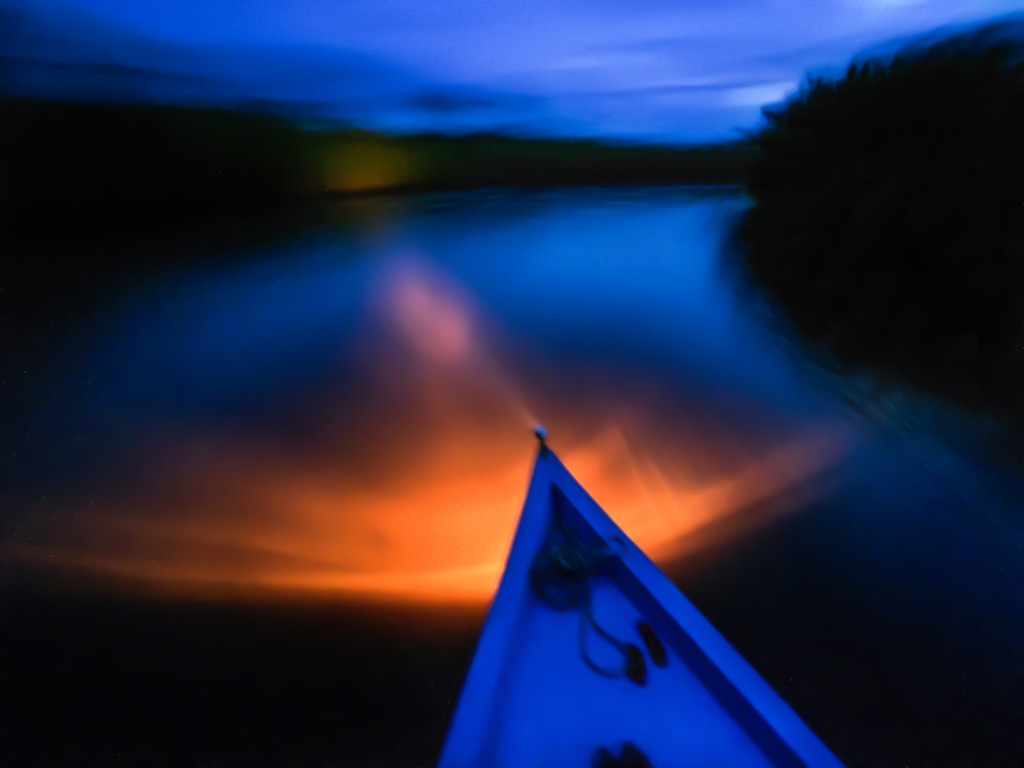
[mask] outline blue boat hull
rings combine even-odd
[[[447,737],[438,768],[591,768],[600,765],[698,766],[728,768],[841,768],[841,763],[578,484],[550,450],[542,447],[504,574],[482,634]]]

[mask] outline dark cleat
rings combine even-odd
[[[636,645],[628,644],[626,648],[627,663],[625,672],[628,678],[633,682],[642,686],[646,684],[646,662],[642,651]]]
[[[640,749],[630,742],[626,742],[623,746],[621,751],[620,764],[623,768],[652,768],[652,764],[644,753]]]
[[[665,667],[667,664],[667,654],[664,646],[652,628],[648,623],[642,621],[637,624],[637,628],[646,646],[649,655],[653,663],[659,667]]]

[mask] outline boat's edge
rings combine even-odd
[[[619,539],[627,543],[622,559],[623,565],[641,582],[738,693],[746,700],[778,738],[806,768],[843,768],[842,764],[796,713],[731,645],[642,550],[634,544],[594,500],[553,454],[543,458],[550,465],[549,476],[598,534],[607,541]]]
[[[734,690],[740,695],[803,768],[843,768],[842,764],[807,725],[695,607],[641,549],[630,540],[575,479],[549,448],[542,446],[538,454],[524,507],[513,541],[507,563],[456,706],[437,768],[482,768],[488,765],[494,721],[501,713],[480,705],[499,689],[505,663],[516,641],[516,622],[530,593],[524,589],[533,555],[543,545],[550,524],[551,486],[558,487],[596,533],[607,541],[620,540],[626,542],[622,563],[650,592]]]

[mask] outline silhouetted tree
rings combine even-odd
[[[752,274],[774,294],[799,329],[850,363],[880,365],[942,392],[1014,407],[1024,388],[1024,20],[997,24],[926,46],[915,45],[890,58],[853,63],[838,81],[810,77],[801,92],[777,112],[765,112],[769,124],[755,139],[762,152],[749,172],[753,204],[740,228]]]

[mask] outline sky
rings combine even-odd
[[[491,130],[522,134],[575,135],[686,142],[733,138],[757,125],[762,107],[779,102],[797,89],[805,73],[843,67],[855,54],[945,27],[955,27],[1024,11],[1023,0],[518,0],[289,0],[0,0],[0,85],[5,91],[63,98],[252,105],[307,117],[346,120],[366,127],[398,132]]]

